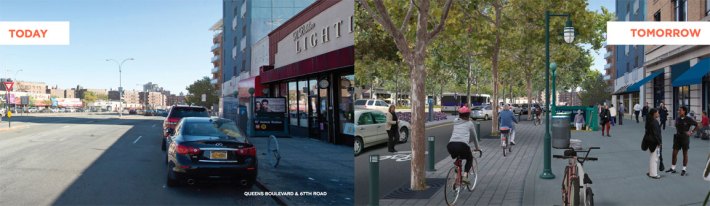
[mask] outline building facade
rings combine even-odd
[[[616,67],[616,57],[615,52],[616,46],[612,45],[608,45],[605,41],[603,45],[606,50],[604,57],[607,63],[604,67],[604,74],[603,78],[609,87],[610,92],[615,92],[614,87],[615,89],[615,83],[617,78]]]
[[[265,96],[276,97],[282,97],[286,99],[288,117],[286,121],[291,135],[306,136],[323,141],[338,144],[352,144],[354,139],[354,110],[353,106],[354,80],[354,27],[353,22],[354,0],[318,0],[269,34],[269,66],[261,67],[261,73],[258,82],[264,86]]]
[[[704,45],[646,45],[645,50],[645,58],[644,65],[647,82],[643,84],[646,92],[645,101],[657,105],[663,101],[671,113],[668,119],[675,119],[679,106],[684,106],[696,114],[709,109],[710,99],[710,78],[707,73],[707,69],[710,65],[710,46]],[[650,1],[647,6],[647,19],[655,21],[710,21],[710,13],[709,2],[704,0],[675,0],[673,1]]]
[[[615,72],[614,93],[612,97],[612,104],[618,106],[622,101],[628,112],[633,111],[632,108],[636,103],[640,103],[645,94],[643,87],[637,83],[643,79],[644,66],[644,46],[638,45],[615,45],[613,51],[614,58],[613,60]],[[646,21],[646,13],[647,1],[643,0],[616,0],[616,15],[615,17],[617,21]]]
[[[33,82],[21,81],[17,81],[13,87],[13,90],[16,91],[31,93],[44,94],[46,93],[46,84],[43,82]]]
[[[212,78],[211,76],[210,82],[215,88],[218,94],[221,94],[222,81],[222,74],[223,70],[222,68],[223,50],[222,46],[223,32],[223,20],[221,19],[211,26],[209,30],[214,32],[212,40],[213,44],[210,49],[213,54],[212,60],[213,66],[211,70]],[[223,111],[222,107],[223,103],[223,99],[220,95],[219,98],[218,104],[214,106],[213,110],[217,110],[220,117]]]

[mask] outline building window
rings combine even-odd
[[[634,68],[638,68],[638,56],[635,56],[635,61]]]
[[[674,3],[674,9],[675,21],[687,21],[687,0],[675,0]]]
[[[659,9],[653,16],[654,21],[661,21],[661,12]],[[707,0],[709,1],[710,1],[710,0]]]
[[[673,104],[674,110],[674,117],[677,117],[677,112],[681,106],[685,106],[688,110],[689,113],[690,111],[690,97],[689,86],[683,86],[679,87],[675,87],[674,90],[674,106]]]
[[[354,135],[354,108],[353,104],[354,100],[353,91],[354,91],[352,85],[354,85],[354,75],[348,75],[344,76],[341,76],[339,85],[332,85],[335,87],[339,86],[341,91],[338,113],[339,111],[338,117],[337,117],[340,122],[340,133],[346,135]]]
[[[246,61],[244,60],[243,59],[241,63],[242,67],[241,66],[242,70],[240,71],[245,72],[247,71],[246,65]]]
[[[706,8],[706,16],[710,15],[710,0],[706,0],[706,6],[705,4]]]
[[[297,86],[297,82],[293,81],[295,82],[289,82],[288,85],[288,89],[289,119],[290,125],[294,126],[298,126],[298,100],[297,96],[298,92]]]
[[[664,75],[662,74],[654,78],[653,81],[654,102],[653,106],[657,108],[661,105],[659,104],[664,101],[665,95],[665,87],[664,83],[665,83]]]
[[[303,127],[307,127],[308,125],[308,112],[307,107],[308,99],[308,92],[309,90],[307,81],[300,81],[299,80],[297,90],[298,88],[297,94],[298,92],[298,112],[299,126]]]

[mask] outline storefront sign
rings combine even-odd
[[[284,98],[267,98],[257,97],[259,98],[255,98],[255,108],[254,112],[258,114],[265,113],[280,113],[282,117],[283,116],[282,114],[286,112],[286,103],[285,105],[286,99]]]
[[[283,131],[284,127],[284,122],[283,120],[279,120],[273,119],[275,120],[254,120],[254,124],[256,132],[257,131]]]

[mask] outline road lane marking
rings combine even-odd
[[[66,125],[61,128],[66,128],[70,127],[70,125]]]
[[[136,141],[139,141],[142,136],[140,136],[132,143],[134,144],[138,142]]]

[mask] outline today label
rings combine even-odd
[[[38,22],[9,21],[0,22],[0,45],[69,45],[70,41],[70,23],[66,21]]]

